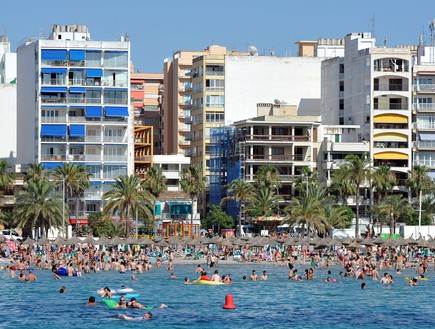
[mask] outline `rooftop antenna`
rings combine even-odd
[[[370,21],[370,29],[372,36],[372,38],[375,38],[375,13],[373,13],[373,16],[371,20]]]
[[[384,37],[384,44],[383,45],[386,49],[387,45],[387,39],[388,41],[387,36]]]
[[[429,23],[429,28],[431,32],[430,41],[430,52],[431,56],[430,57],[430,61],[431,63],[435,62],[434,50],[435,38],[434,34],[435,28],[435,19],[432,19]]]

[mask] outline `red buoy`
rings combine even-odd
[[[234,304],[234,296],[229,294],[225,296],[225,306],[224,304],[223,309],[236,309],[236,306]]]

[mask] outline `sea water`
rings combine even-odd
[[[59,329],[78,328],[185,328],[400,328],[435,328],[435,273],[433,267],[428,275],[429,281],[419,281],[418,286],[410,287],[404,277],[415,275],[415,270],[404,270],[400,276],[393,271],[388,271],[395,279],[394,284],[384,285],[369,278],[363,281],[367,284],[365,291],[360,288],[362,281],[339,276],[340,268],[321,269],[315,270],[315,279],[311,281],[296,282],[287,279],[288,267],[277,267],[269,263],[219,265],[219,274],[231,274],[233,285],[218,286],[196,285],[183,285],[184,277],[195,279],[196,264],[175,264],[174,270],[170,271],[163,267],[136,275],[137,281],[130,280],[132,273],[105,272],[86,274],[80,277],[63,277],[60,281],[55,279],[50,271],[35,271],[39,281],[27,283],[9,278],[6,271],[0,271],[1,292],[0,305],[0,328],[55,328]],[[140,294],[139,302],[147,306],[154,306],[152,320],[139,322],[118,320],[118,315],[140,316],[144,314],[144,310],[133,309],[109,310],[96,293],[99,288],[107,286],[117,289],[123,285],[133,288]],[[254,268],[259,276],[265,269],[270,277],[267,281],[249,282],[249,276]],[[226,294],[232,294],[237,310],[223,310]],[[96,296],[98,306],[86,306],[89,296]],[[321,282],[329,276],[338,282]],[[62,294],[58,292],[62,286],[66,286],[67,292]],[[299,274],[303,274],[305,267],[297,266]],[[157,308],[162,303],[168,305],[167,309]],[[169,277],[172,271],[176,276],[175,280]],[[208,269],[210,276],[215,269]],[[331,275],[326,274],[328,270],[332,271]]]

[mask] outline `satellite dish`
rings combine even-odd
[[[258,51],[256,47],[254,46],[249,46],[247,50],[251,57],[252,56],[256,56],[258,55]]]

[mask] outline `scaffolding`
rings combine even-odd
[[[237,139],[235,127],[226,126],[211,129],[210,159],[210,205],[220,205],[222,198],[226,196],[226,186],[234,180],[242,178],[242,158],[240,155],[240,147]],[[227,203],[224,207],[227,213],[235,218],[237,218],[239,211],[239,207],[236,202],[232,201]]]

